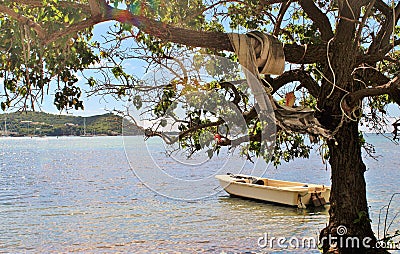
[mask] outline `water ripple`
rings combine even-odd
[[[150,191],[134,176],[127,162],[120,137],[89,138],[0,139],[0,252],[68,253],[72,252],[87,253],[133,252],[139,249],[141,253],[179,252],[186,253],[211,252],[209,253],[262,252],[257,245],[257,239],[267,232],[279,237],[312,237],[325,226],[328,218],[327,210],[303,210],[229,197],[223,192],[204,200],[189,202],[171,200]],[[389,155],[383,166],[373,161],[367,161],[370,169],[367,173],[368,192],[374,222],[380,209],[387,202],[398,183],[399,175],[396,164],[390,161]],[[266,172],[269,176],[280,179],[329,183],[330,174],[320,162],[320,158],[314,157],[309,160],[299,160],[294,164],[283,165],[280,171],[272,169]],[[384,153],[394,151],[391,147],[377,148]],[[400,201],[393,204],[393,209],[399,211]],[[201,172],[190,171],[195,178],[201,176]],[[177,169],[174,174],[181,176],[187,173]],[[393,228],[400,228],[400,222],[395,221]],[[214,169],[205,169],[206,175]],[[146,159],[140,164],[146,167]],[[381,177],[386,179],[382,185]]]

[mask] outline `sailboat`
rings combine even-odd
[[[84,131],[83,135],[80,136],[83,137],[91,137],[94,135],[88,134],[87,135],[86,128],[86,117],[84,117]]]
[[[5,116],[4,121],[4,127],[3,131],[2,136],[8,136],[7,125],[7,119]]]

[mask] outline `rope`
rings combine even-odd
[[[353,20],[356,20],[355,14],[351,6],[348,1],[349,0],[346,0],[346,3],[350,10],[352,14],[353,18]]]
[[[260,79],[263,80],[268,86],[269,87],[264,87],[265,90],[269,95],[272,94],[273,90],[274,90],[272,86],[266,79],[262,78]]]
[[[315,67],[315,70],[329,83],[333,86],[331,91],[329,95],[328,94],[327,99],[331,98],[330,97],[333,93],[335,88],[336,88],[344,92],[349,93],[348,91],[336,85],[336,73],[335,73],[330,60],[329,53],[330,44],[333,40],[335,38],[332,38],[328,41],[326,55],[327,57],[328,65],[333,75],[333,82],[326,77],[319,69]]]
[[[332,89],[330,93],[327,97],[328,100],[333,93],[336,86],[336,75],[331,64],[330,57],[329,58],[329,53],[330,43],[333,41],[334,37],[332,38],[328,41],[326,54],[327,56],[328,65],[333,75],[333,81],[332,85],[333,85]]]
[[[395,6],[394,0],[392,0],[392,9],[393,19],[392,36],[393,34],[392,39],[393,51],[394,53],[395,41],[395,37],[394,35],[395,31],[396,21],[395,23],[396,19]]]
[[[360,69],[375,69],[373,70],[380,71],[375,67],[368,65],[367,63],[366,66],[361,66],[354,69],[351,75],[354,75],[355,72]]]
[[[357,110],[362,108],[360,107],[362,106],[354,107],[356,108],[352,109],[351,114],[350,116],[346,114],[346,110],[343,109],[343,103],[345,99],[345,97],[349,94],[347,94],[343,96],[340,103],[340,107],[343,114],[345,116],[350,120],[356,122],[361,118],[361,116],[357,116],[356,113]],[[359,104],[359,105],[363,103],[362,102],[360,99]],[[353,117],[355,118],[352,118]]]
[[[304,47],[305,47],[303,55],[300,59],[300,60],[297,61],[298,64],[301,63],[301,62],[305,57],[308,47],[308,44],[305,44]]]

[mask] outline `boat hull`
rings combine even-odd
[[[302,208],[314,204],[313,199],[318,199],[321,201],[329,201],[330,193],[330,187],[322,185],[310,184],[295,182],[283,181],[265,178],[259,178],[243,175],[217,175],[216,177],[221,185],[227,193],[237,196],[281,204],[291,206],[296,206]]]

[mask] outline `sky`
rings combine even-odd
[[[84,102],[84,110],[70,110],[67,112],[61,112],[61,114],[66,114],[71,114],[75,116],[87,116],[98,115],[102,114],[109,113],[109,110],[118,109],[123,110],[125,103],[117,100],[110,96],[95,96],[87,97],[86,93],[82,94],[82,99]],[[98,24],[94,26],[93,35],[93,40],[100,42],[101,44],[104,40],[101,35],[105,33],[115,22],[111,21]],[[41,110],[48,113],[60,114],[60,113],[53,103],[54,97],[51,93],[50,95],[45,96],[44,102],[41,106]],[[82,88],[87,87],[86,81],[81,74],[78,73],[78,83]],[[85,71],[84,73],[88,74],[90,71]],[[130,67],[129,64],[128,66],[124,66],[124,68]]]

